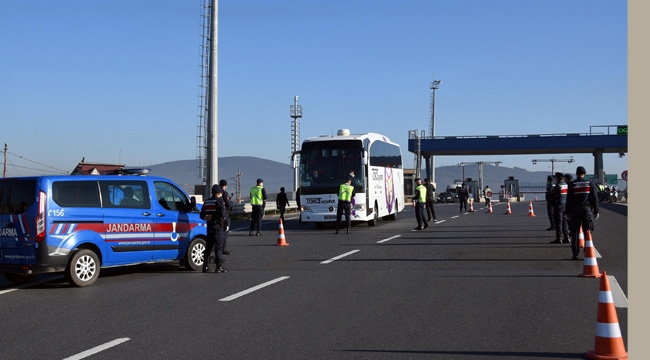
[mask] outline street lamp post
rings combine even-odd
[[[432,91],[431,117],[431,139],[433,140],[435,136],[435,112],[436,90],[440,88],[441,80],[436,80],[434,75],[434,80],[430,84],[430,88]],[[428,171],[428,176],[431,182],[435,183],[435,156],[431,155],[430,159],[427,163]]]

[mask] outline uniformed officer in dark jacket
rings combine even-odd
[[[232,200],[232,196],[226,191],[228,184],[226,180],[222,179],[219,183],[223,191],[222,199],[223,199],[225,206],[227,215],[226,218],[226,227],[224,232],[223,253],[225,255],[230,255],[231,251],[227,250],[227,246],[229,233],[231,224],[230,214],[233,204]]]
[[[200,218],[206,221],[207,233],[206,248],[204,253],[203,272],[208,272],[208,268],[209,260],[213,247],[215,248],[217,266],[215,272],[221,274],[229,271],[222,267],[225,261],[223,258],[224,234],[226,227],[226,222],[227,214],[224,201],[222,200],[223,191],[221,186],[216,184],[212,186],[211,192],[212,196],[204,202],[200,215]]]
[[[553,190],[555,186],[552,175],[548,175],[547,180],[546,191],[545,198],[547,206],[547,212],[550,223],[550,227],[545,230],[550,231],[555,230],[554,215],[554,207],[552,202],[553,198]]]
[[[580,165],[576,170],[576,174],[577,178],[569,184],[567,199],[567,207],[570,219],[570,226],[572,230],[572,235],[571,244],[573,255],[572,260],[578,260],[579,248],[579,244],[578,240],[579,234],[579,229],[582,228],[583,232],[594,230],[594,221],[598,216],[599,208],[596,187],[592,182],[585,179],[586,169]]]
[[[460,212],[467,212],[468,201],[469,197],[469,191],[465,183],[463,182],[461,186],[458,190],[458,194],[460,206]]]
[[[556,238],[550,243],[568,243],[570,242],[568,238],[569,232],[568,219],[565,212],[568,189],[568,185],[564,180],[564,175],[557,171],[555,175],[556,184],[553,190],[552,200],[554,207],[554,221],[556,234]],[[564,239],[560,239],[562,235]]]

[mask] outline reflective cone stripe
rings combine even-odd
[[[536,215],[534,214],[532,201],[530,201],[529,205],[528,216],[531,217],[535,217]]]
[[[587,231],[587,238],[584,251],[584,259],[583,274],[578,275],[581,277],[600,278],[602,275],[599,270],[591,236],[590,231]]]
[[[582,229],[582,226],[580,226],[579,237],[579,247],[584,248],[585,246],[585,238],[584,233]]]
[[[286,242],[285,237],[282,219],[279,219],[279,221],[278,240],[276,245],[279,246],[288,246],[290,245]]]
[[[624,360],[629,358],[625,348],[621,334],[620,328],[611,290],[607,276],[604,270],[600,285],[598,310],[596,330],[595,345],[594,350],[589,351],[585,354],[587,358],[594,359],[619,359]]]
[[[506,213],[504,214],[512,214],[511,207],[510,208],[510,204],[508,201],[507,204]]]

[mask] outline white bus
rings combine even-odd
[[[367,222],[371,226],[376,225],[379,218],[394,220],[398,212],[404,210],[404,181],[401,150],[398,144],[392,142],[385,136],[374,133],[351,135],[347,128],[338,131],[336,136],[325,136],[308,138],[302,144],[300,155],[300,222],[313,222],[317,227],[321,227],[324,223],[336,221],[339,187],[351,173],[354,177],[353,184],[356,194],[352,200],[351,222]],[[346,218],[343,214],[342,222]]]

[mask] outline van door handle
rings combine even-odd
[[[151,213],[147,212],[143,212],[142,215],[145,216],[151,216]]]
[[[163,217],[166,215],[163,213],[158,213],[157,216],[159,217]]]

